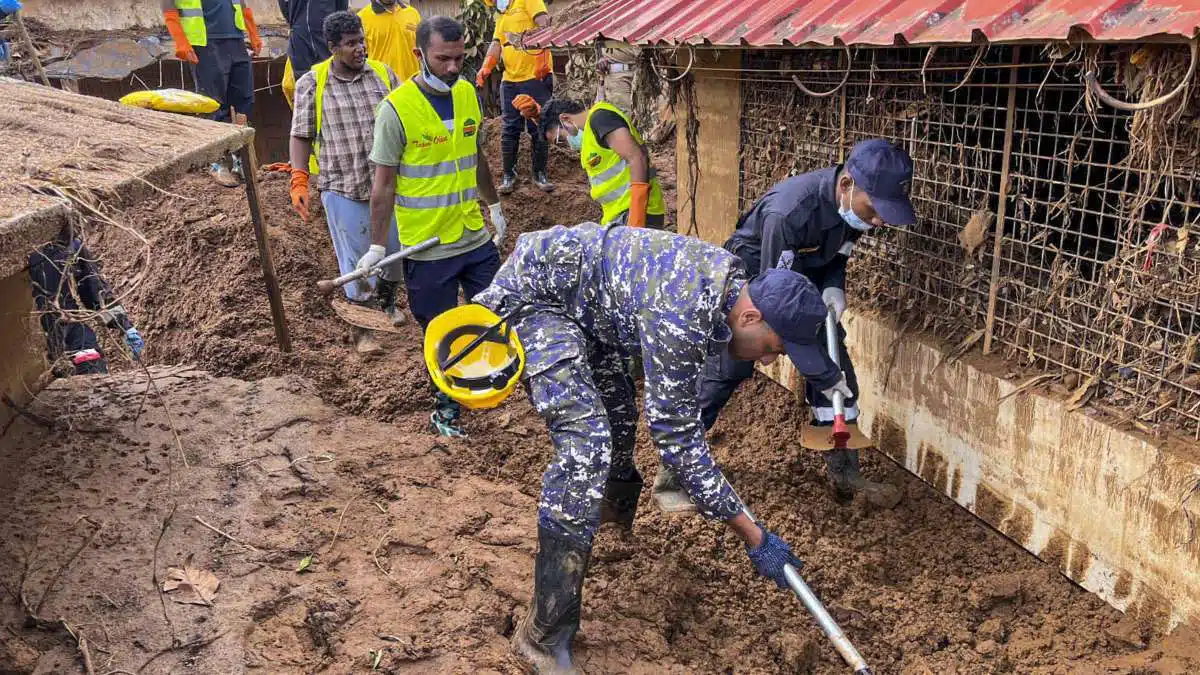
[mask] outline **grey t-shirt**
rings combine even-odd
[[[399,165],[406,146],[406,140],[402,124],[395,109],[388,101],[383,101],[376,111],[375,133],[370,159],[374,164],[394,167]],[[437,246],[429,250],[412,255],[411,260],[422,261],[442,260],[470,252],[487,243],[492,236],[485,227],[475,231],[465,228],[461,238],[454,242]],[[453,130],[455,119],[453,110],[452,97],[448,94],[444,96],[432,94],[421,87],[421,90],[447,126],[447,130]]]

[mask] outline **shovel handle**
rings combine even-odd
[[[833,438],[835,449],[845,449],[850,437],[846,421],[844,400],[842,392],[834,392],[832,402],[834,411]],[[826,333],[827,349],[830,357],[834,364],[841,368],[836,311],[829,306],[826,318]]]
[[[430,249],[439,244],[440,240],[435,236],[420,243],[387,256],[370,268],[364,269],[359,269],[331,280],[319,280],[316,285],[321,294],[331,294],[335,289],[353,281],[377,275],[381,272],[383,268],[413,255]]]

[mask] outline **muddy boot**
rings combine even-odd
[[[389,281],[381,278],[378,282],[376,291],[380,306],[394,326],[398,327],[406,322],[407,317],[403,310],[397,307],[397,302],[399,283],[394,281]]]
[[[892,508],[899,503],[902,495],[899,489],[893,485],[866,480],[860,473],[859,450],[831,450],[824,453],[829,478],[836,498],[839,502],[847,503],[853,500],[855,494],[862,493],[872,505],[886,509]]]
[[[461,405],[449,398],[446,394],[439,392],[437,396],[437,401],[434,412],[430,415],[431,429],[435,434],[445,437],[466,437],[467,435],[460,425]]]
[[[664,466],[660,466],[653,488],[652,495],[660,511],[667,514],[696,512],[698,509],[681,487],[672,471]]]
[[[553,192],[556,187],[554,183],[549,180],[547,175],[544,171],[535,172],[533,179],[533,183],[544,192]]]
[[[517,182],[516,169],[516,157],[515,152],[512,153],[506,152],[502,154],[502,165],[503,169],[501,182],[497,189],[498,193],[502,195],[510,195],[514,190]]]
[[[374,337],[371,332],[365,329],[357,327],[353,329],[353,334],[355,342],[355,349],[358,354],[364,356],[373,356],[382,351],[382,346]]]
[[[600,514],[601,523],[615,523],[627,532],[631,531],[639,500],[645,482],[637,471],[633,470],[629,478],[616,478],[610,475],[605,485],[604,494],[602,498]]]
[[[583,671],[573,662],[572,643],[580,624],[582,589],[591,553],[561,535],[539,526],[539,544],[535,562],[535,589],[529,610],[518,625],[511,640],[512,652],[524,659],[535,674],[542,675],[582,675]]]

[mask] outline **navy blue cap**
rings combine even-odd
[[[825,321],[828,311],[816,286],[805,276],[790,270],[776,268],[767,270],[749,282],[750,299],[762,314],[765,321],[784,341],[787,355],[797,369],[806,379],[821,389],[831,386],[840,379],[840,371],[826,352]]]
[[[851,149],[845,168],[857,186],[868,194],[876,211],[882,219],[890,225],[905,226],[915,224],[916,216],[910,200],[911,184],[913,176],[913,162],[905,151],[882,139],[870,139],[858,143]]]

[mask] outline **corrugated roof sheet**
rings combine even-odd
[[[876,45],[971,42],[976,30],[992,42],[1064,40],[1077,27],[1097,40],[1122,42],[1162,34],[1192,37],[1200,26],[1200,0],[882,0],[613,0],[579,21],[531,35],[526,42],[540,46],[565,46],[591,43],[600,37],[638,44],[680,43],[767,47],[771,46],[834,45],[835,38],[847,44]]]

